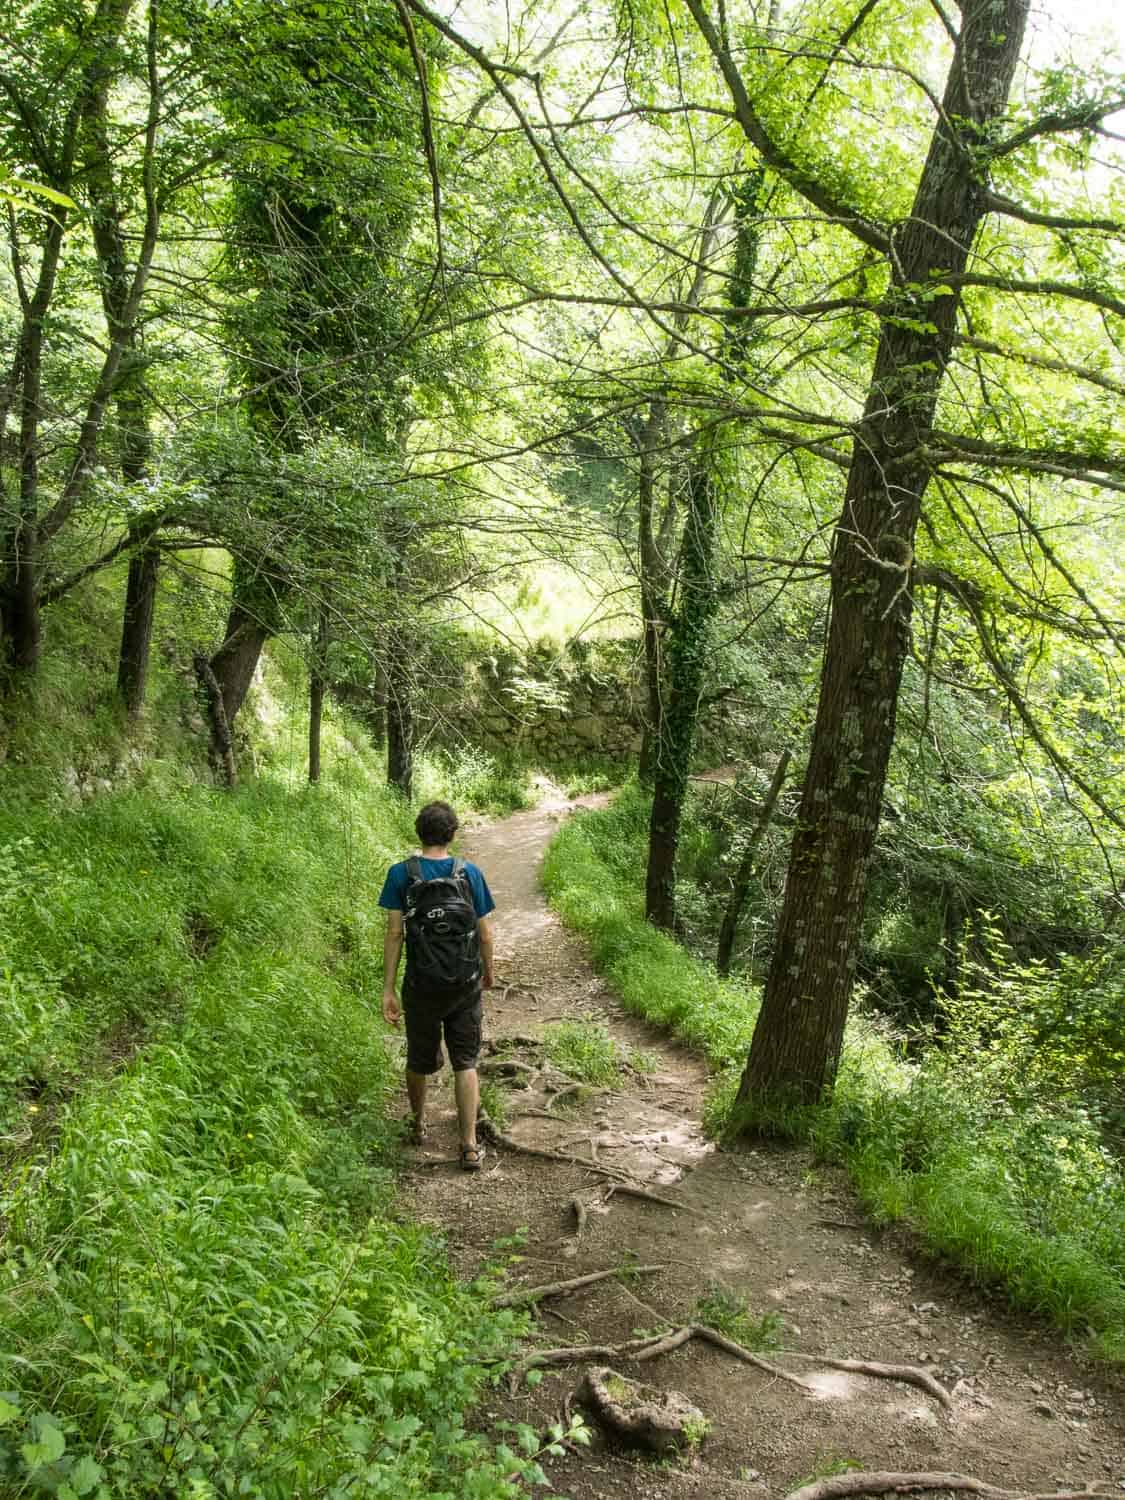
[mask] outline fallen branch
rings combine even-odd
[[[895,1380],[919,1387],[947,1407],[952,1407],[954,1403],[950,1393],[927,1371],[918,1366],[898,1365],[849,1359],[840,1359],[796,1351],[786,1351],[787,1357],[802,1359],[831,1368],[872,1377]]]
[[[621,1266],[565,1280],[557,1281],[535,1287],[519,1289],[499,1295],[493,1299],[492,1306],[498,1308],[533,1304],[550,1296],[565,1294],[606,1279],[626,1273]],[[627,1275],[650,1274],[665,1269],[663,1265],[627,1267]]]
[[[996,1487],[974,1477],[955,1473],[931,1472],[894,1472],[872,1471],[849,1473],[825,1478],[803,1486],[789,1493],[784,1500],[841,1500],[845,1497],[914,1491],[965,1491],[990,1497],[994,1500],[1089,1500],[1090,1496],[1110,1493],[1104,1490],[1098,1491],[1091,1486],[1079,1491],[1053,1491],[1039,1494]]]

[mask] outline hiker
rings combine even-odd
[[[496,907],[483,874],[477,866],[448,854],[459,823],[450,804],[436,800],[419,811],[415,826],[422,854],[390,866],[378,903],[389,913],[384,943],[383,1017],[396,1028],[405,1014],[407,1044],[406,1085],[413,1118],[411,1142],[423,1143],[428,1076],[442,1069],[442,1033],[453,1070],[460,1139],[460,1166],[467,1171],[479,1171],[484,1155],[476,1137],[479,1090],[477,1061],[481,1043],[482,991],[493,986],[493,935],[489,915]],[[394,985],[405,937],[406,963],[400,1008]]]

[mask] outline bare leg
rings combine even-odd
[[[460,1140],[462,1147],[476,1145],[476,1125],[479,1102],[479,1085],[477,1069],[473,1068],[454,1072],[454,1086],[459,1126]]]
[[[405,1074],[408,1097],[413,1116],[415,1133],[420,1134],[424,1127],[424,1118],[427,1090],[427,1075],[414,1073],[408,1069]]]

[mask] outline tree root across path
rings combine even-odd
[[[828,1477],[803,1486],[789,1493],[784,1500],[844,1500],[844,1497],[894,1493],[943,1491],[968,1492],[988,1497],[992,1500],[1088,1500],[1092,1496],[1110,1494],[1107,1490],[1099,1490],[1091,1486],[1079,1491],[1055,1491],[1039,1494],[996,1487],[971,1476],[941,1472],[894,1472],[872,1471],[850,1473]]]
[[[516,1366],[509,1377],[511,1388],[515,1390],[528,1370],[546,1365],[560,1365],[620,1359],[643,1362],[673,1351],[692,1339],[698,1337],[727,1351],[735,1357],[760,1369],[774,1378],[793,1384],[808,1394],[814,1394],[813,1389],[802,1379],[758,1356],[706,1325],[690,1324],[671,1331],[624,1342],[618,1345],[582,1345],[536,1351]]]
[[[581,1345],[538,1351],[530,1355],[513,1370],[511,1378],[513,1390],[529,1369],[541,1366],[624,1359],[643,1362],[673,1351],[694,1338],[699,1338],[777,1379],[794,1385],[809,1395],[816,1395],[816,1389],[799,1376],[756,1354],[706,1324],[689,1324],[670,1331],[610,1346]],[[824,1366],[876,1378],[893,1380],[917,1386],[948,1409],[954,1404],[952,1398],[930,1373],[919,1367],[854,1360],[844,1360],[810,1354],[793,1355]],[[616,1273],[604,1272],[591,1277],[577,1278],[572,1282],[553,1283],[543,1294],[557,1293]],[[639,1268],[648,1271],[659,1268]]]
[[[626,1274],[630,1276],[642,1274],[652,1274],[667,1267],[661,1265],[647,1266],[631,1266],[627,1268],[617,1267],[529,1288],[520,1288],[496,1296],[492,1301],[492,1306],[497,1308],[528,1305],[538,1302],[548,1297],[565,1294],[617,1275]]]
[[[923,1390],[947,1407],[953,1407],[952,1395],[926,1370],[917,1366],[898,1365],[849,1359],[840,1359],[797,1351],[786,1351],[787,1357],[805,1360],[834,1369],[879,1378],[891,1379],[914,1385]]]
[[[689,1205],[652,1192],[633,1181],[631,1174],[602,1162],[568,1153],[522,1143],[500,1130],[486,1114],[482,1112],[478,1114],[478,1131],[484,1139],[494,1145],[516,1153],[577,1166],[613,1180],[605,1198],[605,1202],[616,1192],[691,1213],[699,1212]]]

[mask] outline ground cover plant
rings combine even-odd
[[[513,1454],[465,1431],[463,1416],[522,1327],[522,1314],[490,1310],[481,1286],[456,1283],[434,1232],[400,1222],[393,1211],[392,1156],[398,1130],[388,1114],[389,1065],[372,999],[380,991],[373,880],[413,839],[403,802],[368,779],[353,756],[345,772],[310,790],[269,778],[227,794],[189,783],[112,791],[65,815],[13,801],[0,829],[0,1493],[293,1496],[360,1484],[368,1495],[498,1497],[516,1493],[520,1476],[536,1476],[533,1442]]]
[[[1088,979],[1090,965],[1073,964],[1056,973],[1011,968],[988,990],[991,1006],[973,1005],[967,990],[943,1041],[910,1058],[878,1018],[860,1008],[849,1023],[839,1075],[829,1100],[751,1123],[806,1141],[825,1157],[846,1165],[866,1206],[877,1220],[906,1222],[930,1250],[1076,1337],[1089,1337],[1102,1357],[1125,1361],[1125,1171],[1108,1144],[1100,1112],[1076,1087],[1094,1068],[1090,1038],[1076,1036],[1069,1066],[1070,1093],[1057,1090],[1065,1034],[1058,1026],[1036,1033],[1034,1017],[1058,1015],[1066,983]],[[735,1111],[735,1096],[758,1006],[753,986],[718,979],[711,968],[644,921],[642,875],[630,854],[647,823],[644,795],[634,786],[605,811],[585,812],[560,828],[543,867],[545,889],[564,920],[588,937],[594,962],[620,990],[628,1009],[660,1023],[705,1053],[718,1072],[705,1119],[713,1134],[747,1124]],[[1103,1003],[1086,1011],[1094,1018],[1112,1013],[1109,991],[1116,980],[1103,973]]]
[[[643,1051],[622,1048],[603,1028],[586,1020],[574,1022],[559,1022],[545,1027],[543,1037],[546,1058],[564,1073],[586,1084],[608,1086],[618,1082],[627,1070],[642,1073],[652,1071],[653,1062]]]

